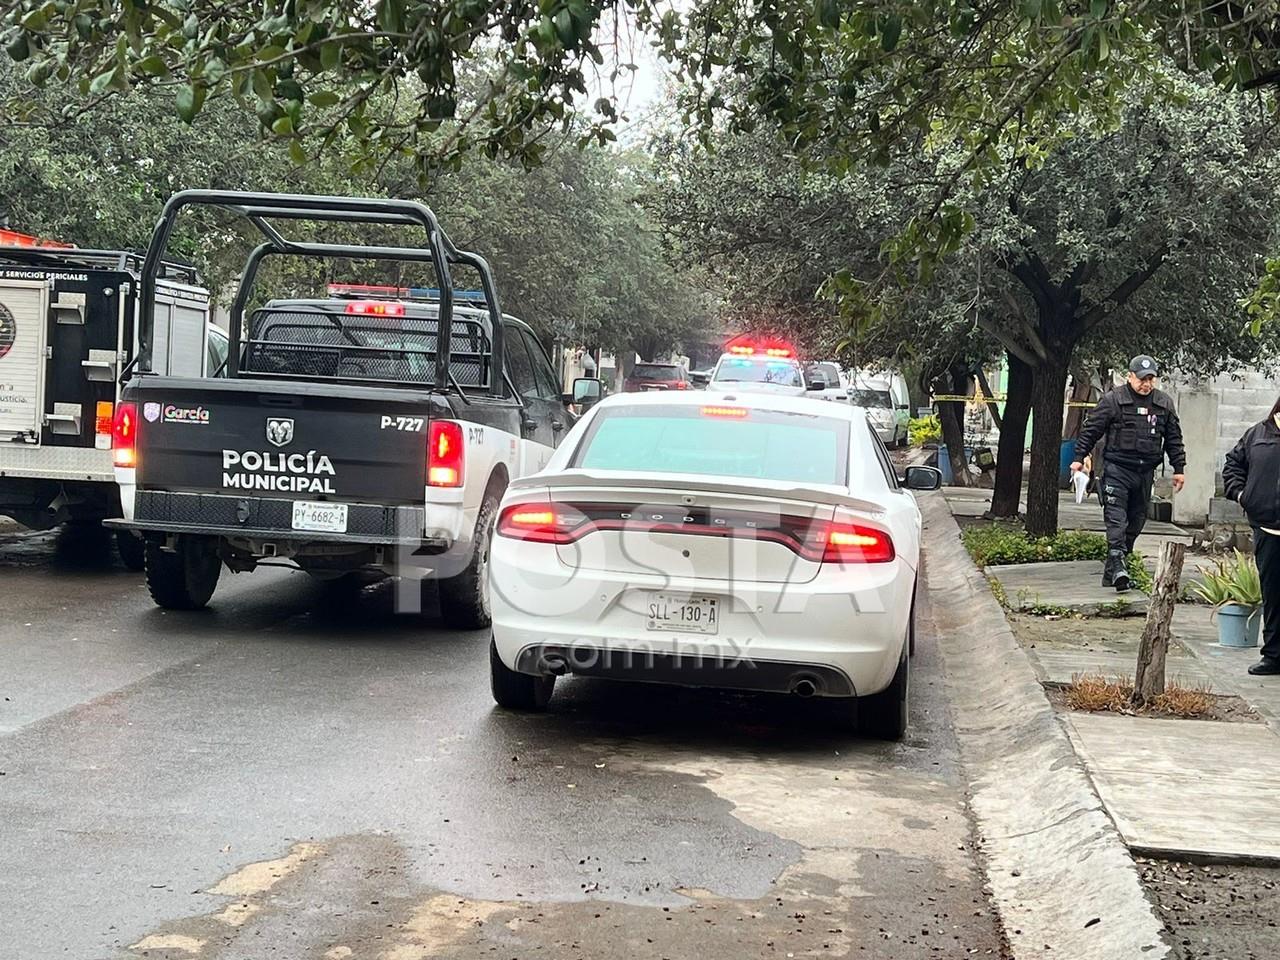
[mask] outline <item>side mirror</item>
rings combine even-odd
[[[588,407],[600,401],[603,393],[602,381],[597,378],[584,378],[575,378],[573,384],[572,403]]]
[[[689,376],[690,382],[696,386],[706,386],[710,381],[710,373],[703,371],[690,371]]]
[[[816,379],[808,381],[808,391],[825,391],[827,388],[826,380],[822,379]]]
[[[937,468],[925,466],[908,466],[902,482],[905,487],[912,490],[926,491],[939,489],[942,485],[942,472]]]
[[[898,404],[895,409],[898,411],[906,411],[909,413],[910,409],[909,404]]]

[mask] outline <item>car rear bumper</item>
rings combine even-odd
[[[509,668],[526,673],[547,673],[546,651],[558,652],[570,673],[696,685],[787,691],[799,675],[813,675],[816,694],[831,696],[868,695],[884,689],[892,680],[907,633],[915,574],[900,558],[888,563],[825,567],[810,582],[782,584],[573,569],[558,563],[553,547],[496,538],[492,556],[493,634],[499,656]],[[716,598],[719,611],[716,634],[651,630],[645,611],[653,595]]]

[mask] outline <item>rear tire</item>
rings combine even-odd
[[[176,610],[197,610],[205,607],[216,589],[221,569],[221,562],[216,551],[216,540],[206,537],[180,535],[173,552],[164,551],[158,543],[145,544],[145,569],[147,586],[154,601],[162,608]]]
[[[478,515],[472,542],[472,552],[467,565],[461,572],[451,577],[441,579],[438,584],[441,617],[449,627],[464,630],[475,630],[490,627],[492,620],[488,575],[490,553],[499,502],[497,496],[488,492]]]
[[[908,723],[909,657],[905,643],[896,672],[889,686],[882,692],[857,699],[857,724],[859,732],[872,738],[890,741],[899,741],[905,734]]]
[[[552,696],[556,678],[552,676],[542,677],[519,673],[506,667],[497,652],[495,643],[491,641],[489,655],[492,698],[501,708],[537,712],[545,710]]]
[[[145,569],[145,542],[139,537],[128,531],[118,530],[115,534],[116,547],[120,558],[125,567],[131,571],[140,572]]]

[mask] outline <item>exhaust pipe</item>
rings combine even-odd
[[[791,693],[803,698],[808,698],[814,696],[818,690],[817,685],[812,678],[806,676],[802,676],[793,679],[789,688]]]
[[[542,667],[544,672],[556,677],[565,676],[568,672],[568,665],[564,658],[557,654],[553,654],[544,657],[542,661]]]

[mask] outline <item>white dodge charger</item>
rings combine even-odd
[[[895,740],[905,732],[921,520],[911,489],[935,489],[941,481],[937,470],[913,466],[900,480],[886,450],[861,409],[812,399],[758,394],[622,394],[599,403],[576,425],[541,473],[513,482],[503,500],[491,552],[493,641],[490,652],[492,695],[503,708],[544,709],[558,676],[571,675],[777,692],[837,699],[848,722],[867,734]]]

